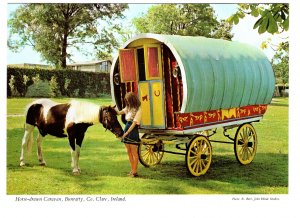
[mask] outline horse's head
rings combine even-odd
[[[104,128],[109,130],[118,137],[121,137],[124,133],[122,128],[117,118],[117,113],[114,108],[116,107],[107,106],[103,106],[105,107],[101,107],[100,112],[100,124],[101,122]]]

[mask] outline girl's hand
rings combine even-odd
[[[128,134],[126,133],[124,133],[122,137],[123,140],[125,137],[127,137]]]

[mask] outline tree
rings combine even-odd
[[[214,38],[223,38],[230,40],[234,36],[230,33],[231,29],[231,25],[225,26],[224,24],[222,29],[220,28],[220,24],[215,15],[212,7],[208,4],[161,4],[150,7],[147,13],[140,17],[133,19],[133,23],[138,31],[138,32],[145,33],[149,32],[154,33],[162,34],[181,35],[202,36]]]
[[[280,34],[289,30],[289,4],[279,3],[275,3],[273,4],[239,4],[238,11],[227,19],[228,22],[235,25],[239,23],[239,19],[245,18],[245,15],[250,15],[258,18],[253,27],[253,29],[258,29],[258,33],[261,34],[267,32],[271,34]],[[272,64],[276,79],[276,83],[280,83],[285,84],[289,82],[289,44],[288,39],[282,42],[278,45],[272,45],[270,39],[261,43],[261,48],[264,49],[271,46],[276,52],[272,60]]]
[[[278,46],[277,50],[273,58],[272,59],[272,64],[273,68],[276,78],[276,83],[283,84],[288,84],[289,82],[289,42],[281,42]]]
[[[254,25],[253,28],[254,29],[258,28],[258,33],[261,34],[267,31],[272,34],[279,33],[284,31],[288,31],[289,27],[289,4],[279,3],[273,4],[239,4],[238,12],[229,17],[227,21],[231,24],[238,24],[240,19],[244,18],[246,14],[259,18]]]
[[[15,51],[29,45],[35,50],[40,53],[44,60],[62,68],[66,68],[66,61],[71,58],[71,54],[67,49],[74,48],[81,52],[84,44],[88,44],[98,51],[98,56],[107,56],[111,53],[113,48],[119,45],[112,32],[114,30],[119,30],[120,26],[112,21],[123,17],[122,12],[128,7],[127,4],[24,4],[14,12],[8,22],[10,33],[8,44],[9,48]],[[98,28],[102,25],[102,29]]]

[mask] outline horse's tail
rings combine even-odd
[[[23,140],[26,140],[21,143],[26,143],[25,146],[26,149],[28,154],[30,154],[32,150],[32,147],[34,143],[34,134],[33,136],[34,128],[34,122],[32,113],[34,113],[37,111],[33,111],[34,107],[34,105],[36,102],[34,101],[26,106],[24,116],[25,116],[24,131],[24,135]]]
[[[30,154],[31,154],[33,145],[34,143],[34,136],[33,134],[34,126],[29,125],[31,126],[28,125],[30,124],[25,124],[25,126],[24,130],[27,132],[28,136],[28,141],[26,147],[27,153]]]

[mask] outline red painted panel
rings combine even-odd
[[[205,112],[193,112],[195,113],[190,113],[190,126],[204,124],[204,116]]]
[[[156,47],[148,47],[150,48],[147,48],[148,55],[147,53],[148,59],[148,66],[149,76],[150,78],[154,77],[158,77],[160,76],[159,73],[158,55],[158,48]]]
[[[267,105],[252,105],[248,106],[244,106],[244,107],[221,110],[215,110],[202,112],[184,113],[176,113],[176,127],[182,129],[188,129],[197,127],[202,126],[212,125],[218,123],[223,123],[230,122],[236,120],[244,119],[250,117],[262,116],[266,111],[267,109]]]
[[[134,49],[127,49],[123,50],[120,50],[119,52],[120,64],[121,78],[122,82],[136,81],[136,69],[135,56]]]
[[[188,113],[180,114],[182,113],[176,113],[176,126],[182,129],[185,127],[190,125],[190,114]]]

